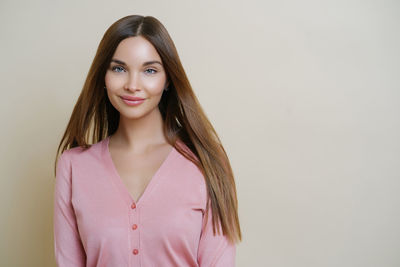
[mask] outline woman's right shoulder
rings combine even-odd
[[[81,154],[84,150],[84,148],[77,146],[79,147],[75,147],[64,150],[60,155],[60,157],[67,158],[75,156]]]
[[[102,150],[103,146],[102,145],[104,141],[103,139],[103,141],[93,144],[91,144],[86,148],[79,146],[71,148],[65,150],[60,154],[60,158],[62,158],[72,163],[77,163],[82,164],[95,161],[97,160],[101,160]]]
[[[72,168],[78,171],[92,168],[97,168],[99,163],[102,164],[102,142],[98,142],[100,143],[92,144],[86,148],[79,146],[66,149],[60,154],[57,160],[57,168],[64,171],[62,172],[70,172]]]
[[[86,156],[86,155],[91,153],[93,149],[93,145],[89,146],[91,147],[85,148],[79,146],[71,148],[65,150],[60,154],[60,158],[68,159],[70,160],[75,159],[79,160],[81,158]]]

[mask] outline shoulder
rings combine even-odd
[[[97,143],[93,144],[91,144],[89,148],[79,147],[81,146],[70,148],[62,152],[59,159],[70,163],[70,164],[74,162],[79,162],[84,163],[88,161],[92,161],[95,157],[96,158],[100,157],[102,151],[101,150],[101,146],[104,141],[104,140],[101,141]]]
[[[204,198],[206,198],[207,190],[205,176],[202,171],[194,162],[187,158],[176,149],[175,165],[174,165],[176,173],[183,178],[181,181],[182,184],[190,183],[193,187],[200,191]],[[182,142],[177,142],[177,146],[181,148],[197,161],[200,165],[201,164],[197,156]]]
[[[183,143],[183,142],[178,140],[176,144],[177,148],[173,148],[176,150],[177,158],[177,162],[178,160],[179,164],[180,169],[185,171],[190,174],[198,176],[202,176],[202,173],[198,166],[191,160],[186,157],[187,156],[188,156],[194,159],[195,161],[200,162],[197,156],[190,150],[188,146]],[[181,152],[177,150],[180,149],[184,151],[182,152],[187,154],[186,156],[181,153]]]

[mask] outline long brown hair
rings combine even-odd
[[[107,29],[100,43],[77,102],[74,107],[69,121],[57,150],[54,170],[55,174],[59,155],[68,149],[79,146],[86,149],[91,146],[88,141],[91,137],[91,144],[96,143],[111,135],[117,130],[119,122],[119,113],[111,104],[104,88],[105,84],[104,78],[112,57],[118,45],[123,39],[134,36],[142,36],[153,45],[161,57],[169,82],[169,90],[164,91],[158,106],[162,115],[164,123],[163,129],[168,143],[172,145],[185,157],[195,163],[204,175],[208,193],[206,215],[207,217],[210,204],[212,208],[212,215],[213,233],[219,232],[219,222],[223,233],[233,244],[242,240],[238,214],[238,204],[234,177],[228,157],[214,128],[206,116],[193,91],[182,65],[175,46],[169,34],[161,22],[151,16],[130,15],[119,19]],[[178,145],[179,141],[191,150],[186,150]]]

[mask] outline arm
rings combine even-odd
[[[208,218],[207,223],[205,226],[205,214],[203,214],[203,225],[200,240],[198,252],[198,262],[200,267],[235,267],[236,245],[229,243],[226,237],[222,235],[222,230],[219,224],[220,234],[213,235],[212,222],[212,217],[211,206],[209,207]]]
[[[72,267],[85,266],[86,260],[86,256],[78,231],[76,219],[71,200],[71,170],[70,162],[64,153],[62,153],[58,160],[56,171],[56,177],[54,191],[54,215],[53,219],[54,223],[54,245],[56,262],[58,267]]]

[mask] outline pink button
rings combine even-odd
[[[136,207],[135,203],[134,202],[131,206],[132,209],[135,209]]]
[[[137,255],[139,251],[137,249],[133,249],[133,254],[136,255]]]
[[[137,224],[133,224],[132,227],[133,230],[136,230],[137,228]]]

